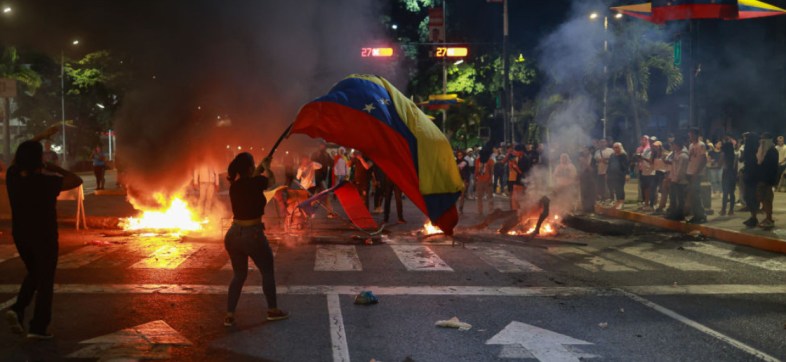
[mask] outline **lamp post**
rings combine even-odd
[[[603,107],[602,114],[603,136],[604,140],[607,136],[607,117],[608,89],[608,37],[609,19],[608,15],[604,15],[603,18],[604,38],[603,45],[604,58],[603,67]],[[600,18],[600,13],[594,12],[589,15],[589,20],[594,21]],[[624,16],[620,13],[616,13],[613,18],[619,20]]]
[[[64,55],[64,50],[61,49],[61,114],[62,138],[63,160],[62,166],[65,168],[67,167],[67,159],[66,132],[65,107],[65,103],[64,72],[64,66],[65,62]],[[71,44],[75,46],[79,45],[79,40],[73,40]]]

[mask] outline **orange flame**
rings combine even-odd
[[[423,227],[422,232],[425,235],[430,235],[439,234],[443,233],[443,231],[437,227],[433,225],[429,220]]]
[[[203,230],[204,220],[199,220],[194,212],[189,208],[187,203],[181,198],[178,195],[168,200],[162,193],[156,193],[153,198],[163,207],[156,209],[142,209],[142,214],[138,217],[132,217],[121,219],[120,226],[123,230],[132,231],[146,230],[179,235],[186,233],[199,231]]]
[[[554,215],[552,219],[547,219],[542,223],[539,235],[544,236],[552,236],[557,234],[558,229],[560,226],[559,219],[561,218],[557,215]],[[536,224],[532,223],[529,229],[525,232],[514,230],[507,231],[507,235],[515,236],[520,235],[530,235],[534,233],[536,228]]]

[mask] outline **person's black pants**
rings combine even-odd
[[[398,221],[404,221],[403,215],[402,194],[400,188],[391,182],[384,182],[384,189],[383,187],[384,197],[384,222],[388,222],[390,213],[391,205],[391,200],[394,194],[395,195],[396,209],[397,213]]]
[[[724,212],[727,208],[727,202],[728,204],[728,209],[731,213],[734,211],[735,199],[735,193],[737,180],[736,179],[737,175],[735,170],[723,169],[722,174],[722,209]]]
[[[277,308],[277,302],[273,254],[264,232],[264,224],[249,226],[232,225],[225,236],[225,248],[230,258],[233,271],[233,278],[229,286],[227,312],[235,312],[248,271],[248,262],[249,256],[262,274],[262,286],[268,308]]]
[[[606,176],[607,185],[613,197],[618,201],[625,201],[625,193],[624,189],[626,180],[625,179],[625,174],[620,173],[620,174],[609,173]]]
[[[751,218],[756,219],[757,214],[759,210],[759,201],[756,194],[756,185],[749,183],[744,183],[744,199],[747,207],[751,215]]]
[[[103,189],[105,184],[105,174],[106,166],[94,166],[94,173],[96,180],[96,188],[99,189]]]
[[[51,321],[54,279],[58,258],[58,239],[56,235],[45,238],[14,235],[14,241],[21,259],[25,266],[27,272],[22,283],[15,303],[11,308],[23,321],[25,310],[31,302],[35,294],[36,298],[33,318],[30,322],[30,333],[45,334],[48,326]]]

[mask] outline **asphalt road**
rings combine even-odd
[[[190,361],[370,361],[473,361],[518,360],[565,361],[586,359],[619,361],[776,360],[786,359],[786,281],[786,256],[710,241],[693,241],[675,234],[655,233],[628,238],[607,237],[565,229],[556,237],[528,242],[487,232],[460,232],[458,238],[466,244],[453,246],[443,237],[420,238],[410,231],[417,221],[413,215],[409,226],[396,226],[376,245],[364,245],[351,238],[352,233],[313,226],[311,237],[295,233],[269,232],[275,249],[280,306],[291,312],[291,319],[271,323],[264,320],[265,305],[258,273],[250,273],[239,308],[236,327],[223,327],[226,287],[232,275],[218,235],[187,239],[131,236],[104,237],[100,231],[61,230],[61,252],[51,332],[57,336],[53,341],[34,342],[12,335],[7,328],[0,328],[0,361],[50,360],[163,359]],[[12,299],[24,272],[6,231],[0,241],[0,306],[6,307]],[[377,305],[354,305],[354,294],[368,289],[380,298]],[[454,317],[472,325],[468,330],[435,327],[436,322]]]

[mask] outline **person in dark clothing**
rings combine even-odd
[[[612,145],[613,153],[608,161],[607,178],[608,186],[616,200],[616,201],[613,207],[617,209],[621,209],[624,203],[625,197],[624,186],[625,188],[625,183],[630,177],[628,172],[630,163],[628,156],[621,143],[617,142]]]
[[[722,206],[720,214],[722,216],[727,214],[726,208],[728,204],[728,215],[734,215],[735,193],[737,178],[738,158],[735,152],[733,143],[731,137],[727,136],[722,143],[720,151],[721,182],[722,192]]]
[[[371,162],[366,160],[359,150],[354,151],[351,163],[353,176],[352,180],[365,204],[366,208],[370,211],[369,206],[369,192],[371,176],[370,168],[374,165]]]
[[[245,152],[236,156],[229,166],[227,179],[231,182],[229,193],[233,215],[233,222],[225,236],[225,248],[230,258],[233,271],[233,277],[229,287],[227,305],[227,314],[224,321],[225,327],[233,326],[235,322],[235,312],[248,271],[248,259],[251,258],[262,274],[262,286],[267,305],[267,320],[272,321],[288,318],[289,314],[277,307],[277,301],[274,266],[274,256],[264,232],[265,228],[262,219],[266,202],[264,192],[275,180],[270,165],[270,158],[265,158],[255,169],[253,156]]]
[[[759,178],[759,167],[757,163],[756,156],[758,149],[757,145],[758,135],[752,132],[744,134],[745,140],[745,147],[742,158],[744,165],[742,181],[744,185],[744,198],[747,208],[752,216],[743,223],[749,227],[754,227],[758,225],[757,213],[758,213],[759,202],[756,196],[756,188]]]
[[[581,151],[579,155],[577,169],[578,167],[580,189],[581,193],[581,210],[588,213],[594,212],[594,206],[597,199],[595,180],[596,179],[597,171],[593,164],[592,156],[594,151],[590,146]]]
[[[56,203],[60,191],[76,188],[82,184],[82,179],[72,173],[50,163],[43,163],[43,148],[39,141],[55,134],[59,128],[55,126],[48,129],[31,140],[21,143],[17,148],[13,163],[7,171],[6,183],[12,216],[12,236],[19,255],[26,269],[26,273],[15,302],[6,313],[6,318],[13,332],[19,334],[24,334],[25,330],[23,324],[25,311],[35,295],[35,307],[27,337],[33,339],[49,339],[53,336],[46,331],[51,320],[54,281],[59,249]]]
[[[774,221],[772,217],[774,196],[772,187],[776,186],[779,180],[778,169],[778,152],[774,145],[772,137],[768,132],[761,135],[760,144],[756,156],[759,169],[759,176],[756,188],[756,192],[757,200],[762,203],[762,208],[766,216],[759,226],[766,229],[774,227]]]
[[[382,192],[384,196],[384,223],[388,223],[389,219],[391,206],[391,199],[395,194],[395,199],[398,223],[402,224],[406,222],[403,216],[402,193],[401,189],[390,180],[390,178],[383,174],[382,183]]]
[[[464,152],[460,151],[456,151],[456,163],[459,170],[459,174],[464,184],[464,189],[461,194],[458,201],[458,209],[459,213],[463,213],[464,202],[468,193],[469,189],[469,180],[471,176],[470,168],[465,156]]]

